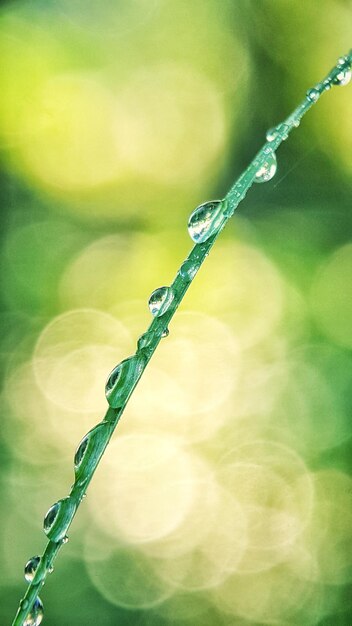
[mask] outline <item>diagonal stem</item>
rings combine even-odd
[[[119,407],[110,406],[103,420],[95,443],[94,452],[90,460],[88,473],[82,478],[77,477],[66,500],[70,503],[73,512],[64,530],[68,529],[98,465],[131,395],[191,283],[195,275],[206,258],[219,235],[239,204],[244,198],[263,167],[293,129],[297,127],[305,113],[315,104],[322,94],[336,84],[347,84],[352,62],[352,50],[341,58],[324,79],[308,90],[304,99],[284,121],[267,133],[267,140],[246,169],[235,182],[226,195],[223,201],[224,210],[218,227],[206,240],[195,244],[176,275],[170,288],[174,298],[164,314],[154,318],[146,332],[139,338],[136,355],[140,357],[140,366],[136,375],[130,380],[125,381],[129,384]],[[48,574],[52,571],[54,562],[61,547],[67,540],[66,533],[58,539],[49,541],[41,558],[33,579],[29,584],[24,597],[21,601],[12,626],[22,626],[29,615]]]

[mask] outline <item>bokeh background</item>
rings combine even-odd
[[[136,340],[151,321],[146,302],[152,289],[170,283],[191,246],[186,227],[189,214],[200,202],[222,196],[263,143],[266,129],[281,121],[352,44],[352,3],[347,1],[119,0],[21,0],[2,3],[0,10],[0,102],[2,246],[1,261],[1,314],[2,408],[0,552],[1,567],[0,604],[1,624],[9,624],[25,588],[23,569],[26,560],[44,550],[43,517],[50,505],[67,494],[73,479],[73,454],[81,438],[105,414],[104,382],[113,366],[134,351]],[[350,626],[352,622],[352,480],[351,476],[352,334],[352,211],[352,86],[336,88],[322,98],[279,151],[279,169],[272,182],[254,187],[222,235],[193,284],[128,406],[71,529],[70,536],[42,593],[47,625],[226,626]]]

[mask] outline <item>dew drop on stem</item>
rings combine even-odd
[[[28,561],[25,566],[24,570],[24,574],[25,580],[29,583],[33,581],[36,571],[41,560],[40,556],[32,556]]]
[[[206,241],[219,230],[226,219],[226,215],[224,212],[226,205],[225,201],[217,200],[207,202],[197,207],[192,213],[188,222],[188,229],[191,239],[196,243],[202,243]]]
[[[163,286],[153,291],[149,299],[148,304],[151,314],[155,317],[159,317],[165,313],[169,308],[174,298],[174,295],[170,287]]]
[[[255,178],[255,182],[260,183],[267,182],[271,180],[275,174],[277,169],[277,161],[275,153],[271,152],[267,157],[264,163],[259,169],[256,174]]]

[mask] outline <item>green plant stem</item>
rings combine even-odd
[[[236,181],[225,197],[225,218],[217,232],[204,242],[195,244],[185,262],[196,268],[194,275],[190,278],[186,278],[178,271],[171,287],[174,297],[172,303],[164,314],[153,319],[146,333],[153,338],[147,350],[144,351],[143,365],[138,376],[134,378],[127,396],[122,405],[116,409],[109,407],[102,423],[107,424],[104,433],[99,442],[99,449],[90,470],[89,476],[82,481],[75,482],[71,489],[69,496],[75,504],[75,513],[84,496],[98,464],[106,448],[130,397],[178,307],[181,302],[195,275],[206,258],[219,235],[239,204],[244,198],[255,180],[258,170],[264,166],[269,154],[275,152],[282,142],[287,139],[290,132],[299,125],[301,119],[325,91],[329,90],[336,82],[342,71],[350,69],[352,62],[352,49],[346,56],[341,58],[325,78],[308,91],[304,99],[286,120],[277,126],[271,133],[271,140],[266,141],[247,168]],[[57,542],[49,540],[32,582],[30,582],[24,597],[21,601],[12,626],[22,626],[28,615],[44,583],[48,573],[52,570],[54,561],[62,545],[66,542],[65,538]]]

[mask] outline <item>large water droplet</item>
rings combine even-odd
[[[271,152],[266,158],[265,162],[263,164],[257,172],[254,180],[258,183],[266,182],[272,179],[276,172],[277,168],[277,161],[275,153]]]
[[[41,559],[40,556],[35,556],[28,560],[28,561],[25,566],[24,571],[24,576],[26,581],[28,582],[32,582]]]
[[[123,361],[114,368],[110,374],[107,381],[105,390],[106,396],[110,406],[114,408],[119,408],[126,402],[133,388],[135,382],[136,382],[143,370],[145,361],[140,354],[128,358]]]
[[[332,81],[334,85],[342,86],[346,85],[351,81],[352,73],[351,69],[348,67],[341,69],[341,71],[337,74],[336,78]]]
[[[306,93],[306,95],[307,99],[313,102],[315,102],[318,100],[319,96],[320,95],[318,90],[314,88],[310,88]]]
[[[188,223],[188,229],[191,239],[196,243],[201,243],[207,241],[211,236],[217,232],[226,219],[224,212],[226,205],[225,201],[217,200],[207,202],[197,207],[190,216]]]
[[[174,298],[172,290],[170,287],[163,286],[153,291],[149,299],[148,304],[150,311],[154,317],[158,317],[164,314],[168,309]]]
[[[22,626],[39,626],[41,623],[44,615],[43,608],[43,604],[38,596],[34,603],[30,612],[25,619]]]
[[[73,518],[76,508],[74,501],[69,497],[60,500],[53,505],[48,511],[44,519],[44,531],[51,541],[57,542],[63,539]]]
[[[105,446],[105,442],[107,442],[109,434],[107,423],[101,423],[96,426],[85,435],[77,448],[74,458],[74,463],[76,482],[82,482],[90,475]]]

